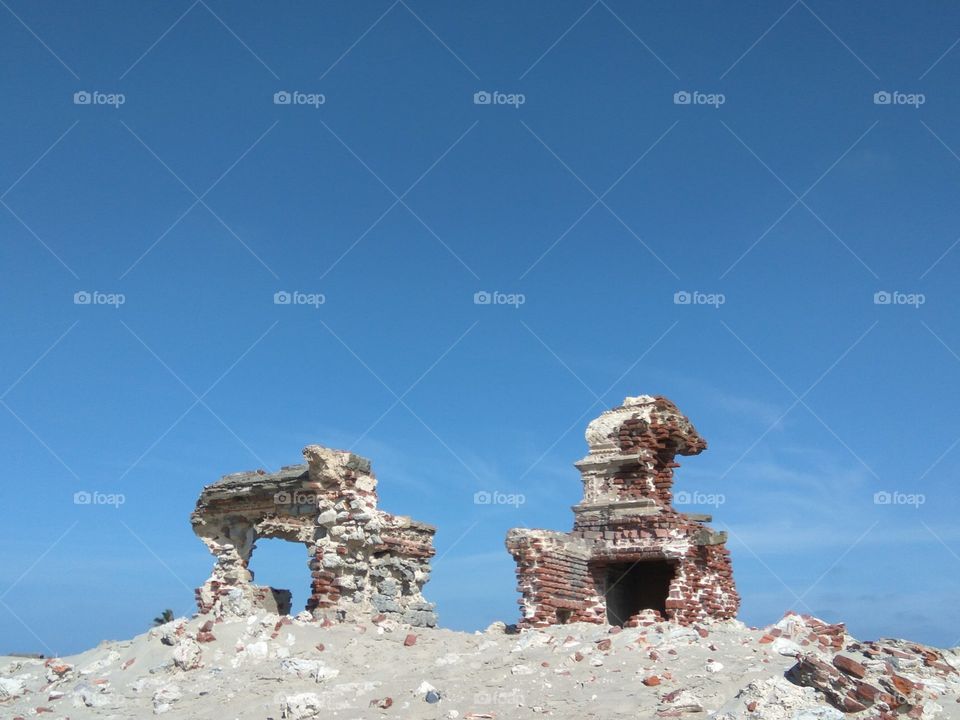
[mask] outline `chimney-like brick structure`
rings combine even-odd
[[[574,529],[570,534],[545,530],[511,529],[505,542],[516,563],[523,628],[578,622],[637,625],[642,617],[659,616],[685,625],[710,617],[720,619],[734,618],[739,606],[725,532],[716,532],[705,525],[711,516],[680,513],[671,504],[675,455],[696,455],[706,449],[706,442],[671,400],[658,396],[627,397],[621,406],[605,412],[589,424],[585,435],[590,452],[575,465],[582,474],[584,499],[574,507]]]
[[[384,613],[413,626],[435,626],[436,618],[432,605],[423,598],[422,587],[429,578],[435,528],[407,517],[391,515],[377,508],[376,480],[368,460],[349,452],[311,445],[302,450],[307,464],[286,467],[273,474],[262,470],[228,475],[203,489],[191,518],[193,529],[215,557],[213,573],[196,592],[200,614],[246,616],[258,608],[282,614],[290,613],[290,591],[255,585],[248,564],[258,538],[279,538],[305,546],[304,586],[309,578],[310,595],[306,607],[315,617],[344,620]]]

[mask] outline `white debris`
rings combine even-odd
[[[25,683],[21,680],[16,678],[0,678],[0,700],[5,700],[17,697],[25,693],[26,691]]]
[[[179,686],[175,684],[167,684],[156,690],[152,697],[153,712],[158,715],[166,712],[170,710],[173,703],[181,699],[183,694]]]
[[[821,705],[815,707],[803,709],[798,711],[792,716],[791,720],[844,720],[844,713],[830,706]]]
[[[173,653],[173,664],[178,668],[185,671],[193,670],[201,667],[202,655],[202,650],[199,644],[191,638],[182,638],[175,647]]]
[[[822,707],[821,702],[813,688],[796,686],[781,675],[752,681],[724,706],[722,710],[716,717],[731,717],[740,718],[746,715],[742,713],[749,704],[755,703],[753,716],[760,717],[764,720],[814,720],[814,718],[795,718],[796,714],[807,709]]]
[[[670,709],[685,712],[702,712],[704,707],[700,699],[690,691],[686,690],[682,690],[675,694],[671,693],[667,696],[671,698],[664,703],[669,704]]]
[[[285,720],[300,720],[304,718],[310,718],[318,716],[325,709],[325,704],[322,697],[314,693],[300,693],[284,697],[281,706],[281,717]]]
[[[694,628],[687,626],[683,626],[672,629],[668,634],[668,639],[672,641],[682,640],[686,640],[690,642],[697,642],[700,640],[700,636]]]
[[[438,691],[435,687],[426,681],[422,681],[418,687],[414,694],[420,696],[424,695],[428,692],[433,691]]]
[[[107,703],[107,698],[102,697],[97,689],[93,686],[85,682],[82,682],[75,686],[71,693],[72,699],[72,703],[74,707],[94,707],[101,706]]]
[[[121,654],[115,650],[110,650],[104,657],[100,658],[85,666],[79,670],[79,675],[87,675],[96,674],[116,663],[120,660]]]
[[[781,655],[786,656],[793,657],[802,651],[802,647],[790,639],[783,637],[778,637],[771,646],[773,651]]]
[[[322,662],[315,660],[296,658],[289,658],[281,660],[280,667],[285,672],[294,674],[301,678],[312,679],[316,682],[322,682],[339,676],[339,670],[326,666]]]
[[[522,652],[525,650],[538,648],[550,644],[552,640],[550,636],[542,632],[534,630],[524,630],[511,652]]]

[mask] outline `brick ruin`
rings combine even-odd
[[[725,532],[716,532],[705,525],[712,517],[678,512],[671,504],[675,455],[697,455],[708,446],[691,423],[670,400],[659,396],[626,397],[622,406],[607,411],[589,423],[585,434],[589,449],[588,455],[575,464],[582,476],[584,498],[573,508],[574,524],[572,533],[517,528],[509,531],[505,544],[516,562],[523,628],[578,622],[631,626],[658,617],[687,625],[708,617],[720,619],[734,618],[739,606]]]
[[[306,464],[285,467],[273,474],[261,470],[228,475],[203,489],[191,518],[193,529],[216,559],[210,578],[195,592],[200,614],[245,616],[259,608],[282,614],[290,614],[291,592],[255,584],[248,564],[259,538],[277,538],[304,545],[312,582],[306,608],[314,617],[344,620],[381,613],[413,626],[435,626],[434,606],[423,598],[422,589],[429,577],[435,528],[403,516],[396,516],[377,509],[377,482],[368,460],[346,451],[311,445],[303,449]]]

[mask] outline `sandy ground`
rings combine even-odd
[[[642,628],[613,629],[603,626],[576,624],[511,634],[499,622],[480,634],[400,626],[391,621],[325,626],[318,622],[263,614],[215,624],[208,635],[202,631],[205,619],[178,620],[127,641],[105,643],[79,655],[49,661],[0,656],[0,716],[4,718],[151,718],[241,719],[362,718],[649,718],[660,717],[771,718],[775,720],[835,720],[846,716],[828,704],[818,690],[793,684],[783,674],[795,663],[805,629],[797,616],[765,629],[750,629],[735,621],[705,623],[694,629],[661,622]],[[942,671],[936,680],[930,679],[919,718],[960,718],[960,674]],[[943,661],[960,669],[960,654],[944,650]],[[846,717],[879,717],[876,708]],[[774,642],[766,631],[779,627],[784,630]],[[921,669],[904,667],[922,682]]]

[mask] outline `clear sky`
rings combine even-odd
[[[675,484],[728,531],[745,623],[765,625],[790,608],[847,623],[857,637],[902,636],[941,645],[960,643],[960,531],[957,527],[960,222],[960,44],[960,7],[931,2],[632,3],[624,0],[456,3],[404,0],[354,3],[181,1],[139,3],[2,0],[0,4],[0,262],[2,507],[0,530],[0,651],[71,652],[143,631],[164,607],[186,615],[212,561],[187,521],[201,487],[229,472],[294,464],[308,442],[348,448],[372,459],[384,509],[436,524],[438,557],[426,591],[447,627],[471,629],[518,618],[513,564],[502,543],[510,526],[570,529],[586,422],[627,395],[664,394],[679,404],[711,446],[682,465]],[[293,589],[295,602],[305,602],[308,574],[302,549],[265,543],[252,558],[259,581]],[[475,504],[477,491],[523,494],[519,506]],[[77,492],[122,495],[123,505],[74,503]]]

